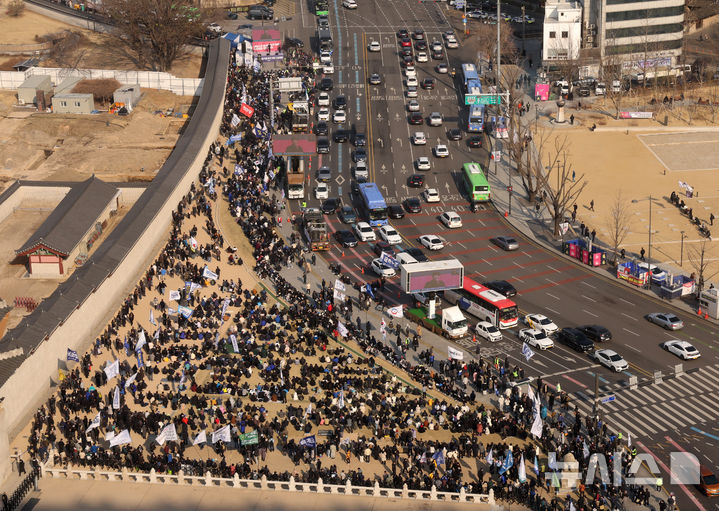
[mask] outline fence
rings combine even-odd
[[[4,511],[13,511],[20,508],[23,503],[25,496],[32,490],[37,488],[37,480],[39,476],[39,468],[33,468],[24,479],[9,498],[7,504],[4,508]]]
[[[20,297],[15,297],[14,301],[14,305],[16,308],[25,307],[28,312],[32,312],[38,305],[37,301],[33,298],[24,296]]]
[[[488,494],[467,494],[463,489],[458,493],[437,491],[435,487],[430,490],[409,490],[406,485],[401,489],[383,488],[376,482],[374,486],[354,486],[348,481],[345,485],[325,484],[321,479],[316,483],[296,482],[292,476],[289,481],[268,481],[265,476],[258,480],[240,479],[238,473],[232,478],[213,477],[209,472],[204,476],[185,475],[182,471],[176,474],[158,474],[153,468],[150,473],[130,472],[125,467],[122,471],[88,470],[41,466],[43,477],[57,478],[62,477],[70,479],[111,481],[137,483],[201,486],[209,488],[214,487],[223,487],[250,490],[266,490],[308,493],[418,500],[475,503],[495,505],[494,493],[491,488]]]
[[[190,96],[200,96],[205,79],[199,78],[179,78],[165,72],[116,70],[55,68],[33,67],[23,72],[7,71],[0,71],[0,89],[17,89],[28,77],[36,75],[49,75],[55,86],[68,77],[80,77],[86,79],[115,79],[122,84],[138,84],[143,88],[149,88],[170,91],[177,95]]]

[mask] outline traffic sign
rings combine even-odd
[[[507,186],[507,190],[508,192],[512,192],[513,190],[512,186]]]
[[[501,96],[494,94],[466,94],[465,97],[465,105],[481,104],[484,105],[497,105],[501,103]]]
[[[615,395],[611,395],[609,396],[604,397],[601,399],[601,403],[606,403],[614,401],[616,398],[616,396]]]

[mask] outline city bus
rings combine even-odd
[[[470,200],[477,202],[490,200],[490,186],[480,164],[475,162],[463,164],[463,173],[465,184]]]
[[[465,63],[461,65],[462,69],[462,78],[464,87],[466,92],[469,82],[479,82],[480,80],[477,70],[475,65],[470,63]]]
[[[444,290],[444,297],[451,303],[456,304],[463,310],[484,321],[488,322],[501,329],[511,328],[518,324],[518,309],[516,304],[501,294],[487,288],[465,276],[462,289]]]
[[[329,14],[328,0],[315,0],[314,4],[316,16],[328,16]]]
[[[484,128],[485,105],[474,104],[470,106],[468,115],[467,132],[481,132]]]
[[[376,184],[377,183],[359,183],[360,196],[362,200],[362,204],[365,211],[368,222],[372,227],[377,227],[388,224],[388,211],[386,203]]]

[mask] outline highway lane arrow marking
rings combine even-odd
[[[408,189],[406,184],[403,184],[402,186],[405,192],[405,195],[408,195]]]
[[[386,185],[381,185],[381,188],[384,189],[385,193],[386,196],[387,194],[387,189]]]
[[[406,166],[403,164],[401,167],[400,171],[404,174],[407,173]]]
[[[383,139],[381,138],[377,138],[377,142],[379,143],[382,148],[383,148]],[[384,169],[384,166],[383,167]]]
[[[398,113],[395,113],[395,120],[399,120],[400,117]]]
[[[383,118],[381,114],[379,112],[377,115],[377,119],[380,120]]]
[[[400,146],[401,148],[402,146],[402,139],[400,138],[396,138],[396,140]]]
[[[386,174],[388,171],[385,165],[383,164],[380,169],[381,173]]]
[[[356,120],[359,121],[361,120],[361,117],[359,113],[356,116]]]
[[[395,95],[396,89],[394,87],[390,87],[390,91],[391,91],[393,95]]]
[[[449,195],[450,187],[448,182],[445,182],[446,190],[447,188],[447,192]]]

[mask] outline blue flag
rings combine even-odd
[[[513,457],[512,452],[513,451],[509,450],[506,456],[503,464],[499,471],[500,476],[501,475],[503,474],[513,466]]]
[[[130,346],[129,344],[127,335],[126,334],[124,341],[124,348],[126,353],[126,357],[130,355]]]
[[[375,299],[375,295],[370,284],[369,283],[365,285],[365,291],[374,299]]]
[[[432,457],[436,462],[438,466],[439,465],[445,464],[445,458],[442,450],[437,450]]]
[[[536,475],[539,475],[539,471],[538,460],[536,455],[535,453],[534,462],[534,471]]]
[[[316,448],[316,440],[315,435],[311,435],[304,438],[300,440],[299,445],[311,448]]]
[[[68,348],[67,351],[67,361],[72,361],[79,362],[79,357],[77,352]]]
[[[144,361],[143,351],[137,351],[136,353],[138,365],[138,368],[144,367],[145,366]]]

